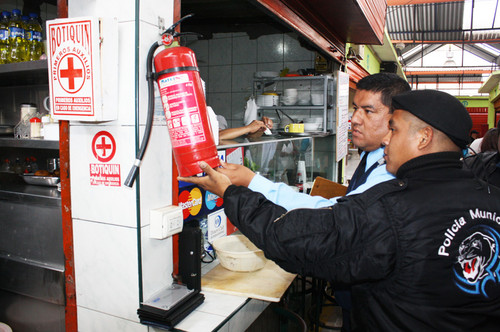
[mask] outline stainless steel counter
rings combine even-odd
[[[0,180],[0,264],[0,321],[4,321],[16,331],[64,331],[64,306],[65,302],[64,271],[64,259],[62,237],[62,218],[60,194],[55,187],[51,187],[27,185],[18,177],[12,174],[1,174]],[[26,319],[26,308],[30,308],[30,321]],[[39,317],[42,321],[34,318]]]

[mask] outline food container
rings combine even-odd
[[[47,176],[36,176],[32,174],[23,174],[22,177],[24,181],[28,184],[35,185],[50,186],[57,187],[58,183],[60,182],[60,178],[59,177]]]
[[[223,267],[231,271],[244,272],[249,272],[256,271],[263,268],[267,261],[262,250],[258,249],[250,240],[243,235],[230,235],[215,240],[212,244],[216,252],[218,260]]]

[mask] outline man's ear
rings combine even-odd
[[[427,126],[419,130],[418,144],[417,146],[419,150],[422,150],[428,147],[433,139],[434,133],[433,129],[429,126]]]

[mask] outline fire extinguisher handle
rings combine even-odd
[[[165,31],[162,35],[165,34],[171,34],[173,35],[175,31],[175,29],[180,23],[186,19],[191,17],[194,16],[194,13],[191,13],[183,17],[176,22],[166,30]]]
[[[181,36],[190,35],[194,35],[200,38],[203,38],[204,36],[204,35],[199,33],[193,32],[174,32],[172,36],[175,38]]]

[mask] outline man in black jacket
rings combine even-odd
[[[496,331],[500,325],[500,258],[498,253],[500,242],[500,189],[475,178],[471,172],[462,169],[461,150],[466,147],[472,122],[466,110],[458,100],[446,93],[430,90],[406,92],[393,98],[394,112],[389,125],[390,131],[384,140],[388,171],[396,175],[396,179],[382,183],[359,195],[346,197],[333,207],[320,209],[296,209],[289,212],[246,188],[232,185],[227,177],[201,163],[209,176],[202,178],[181,178],[198,184],[224,198],[225,211],[230,220],[271,259],[288,271],[317,277],[352,286],[354,329],[376,331]]]

